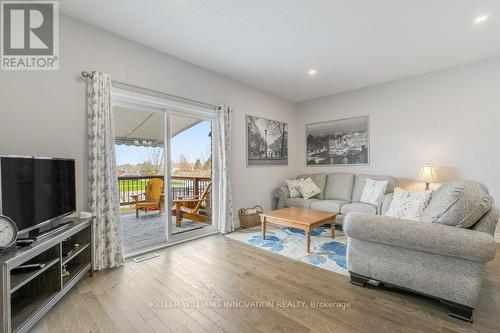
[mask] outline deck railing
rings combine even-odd
[[[145,197],[144,193],[147,182],[151,179],[158,178],[164,180],[164,175],[154,175],[152,176],[134,176],[118,177],[118,182],[120,197],[120,204],[121,206],[133,204],[132,196],[136,195],[139,197],[139,201],[145,201]],[[186,196],[201,195],[211,180],[211,177],[195,177],[175,176],[171,176],[171,189],[170,189],[173,199],[180,197]]]

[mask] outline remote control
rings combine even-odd
[[[27,264],[18,266],[12,269],[12,271],[19,271],[34,270],[43,268],[45,265],[44,263],[41,263],[37,264]]]
[[[36,241],[33,239],[19,239],[16,241],[16,245],[21,246],[21,247],[30,245],[34,243]]]

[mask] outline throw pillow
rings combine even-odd
[[[385,216],[403,219],[414,220],[420,220],[423,212],[429,203],[432,197],[432,191],[430,190],[425,191],[421,192],[408,192],[398,187],[394,188],[394,196],[389,208],[385,214]]]
[[[422,221],[430,222],[465,228],[470,228],[490,210],[493,204],[493,199],[489,196],[488,189],[482,184],[474,181],[467,180],[463,181],[451,181],[440,186],[435,192],[428,206],[424,211],[421,218]]]
[[[368,178],[367,177],[363,191],[359,202],[372,204],[377,206],[382,200],[386,190],[389,181],[378,181]]]
[[[298,188],[303,198],[308,199],[320,193],[321,193],[321,189],[313,182],[311,178],[307,178],[300,184]]]
[[[301,196],[301,194],[299,190],[299,185],[305,180],[302,178],[299,179],[285,180],[286,183],[290,193],[290,198],[302,197]]]

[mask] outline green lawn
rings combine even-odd
[[[149,180],[147,179],[138,179],[140,180],[128,181],[123,181],[119,182],[119,192],[144,192],[144,190]],[[170,185],[174,188],[178,188],[183,187],[185,183],[182,181],[172,181]]]
[[[139,192],[144,191],[146,185],[148,181],[147,179],[139,179],[141,180],[131,181],[120,181],[119,184],[119,191],[122,192],[128,192],[126,191],[135,192]]]

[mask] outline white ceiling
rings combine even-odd
[[[500,0],[211,0],[150,0],[146,1],[102,0],[60,0],[61,12],[205,68],[218,72],[292,101],[296,102],[384,82],[500,55]],[[476,16],[488,14],[490,18],[482,24],[473,23]],[[307,71],[314,67],[319,72],[313,77],[308,76]]]

